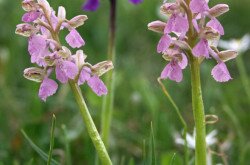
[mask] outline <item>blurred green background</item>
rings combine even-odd
[[[182,131],[182,127],[172,106],[162,92],[156,80],[166,63],[156,52],[156,48],[160,35],[147,30],[147,24],[154,20],[161,19],[158,12],[161,1],[153,0],[146,0],[137,6],[133,5],[126,0],[118,0],[117,33],[116,47],[117,53],[115,70],[117,76],[113,119],[111,129],[111,141],[110,153],[115,165],[121,164],[122,160],[126,165],[132,158],[137,165],[142,164],[142,155],[143,141],[149,142],[151,120],[154,126],[157,160],[157,164],[167,165],[172,155],[176,152],[176,159],[175,164],[182,164],[183,146],[176,145],[174,134]],[[27,39],[15,34],[15,26],[20,23],[23,12],[20,0],[0,0],[0,165],[6,165],[13,164],[17,165],[26,164],[33,158],[33,165],[46,164],[30,146],[19,131],[23,128],[33,141],[42,149],[47,152],[49,148],[50,129],[52,114],[56,114],[57,120],[55,135],[55,153],[54,158],[63,162],[65,158],[64,149],[65,145],[63,132],[61,128],[62,124],[66,125],[67,132],[70,142],[72,161],[74,165],[94,165],[95,153],[94,148],[85,129],[74,99],[68,85],[61,85],[56,95],[49,97],[46,103],[42,102],[38,97],[39,84],[23,79],[23,70],[31,66],[27,49]],[[216,115],[220,118],[216,124],[208,125],[207,132],[216,129],[218,133],[217,137],[218,143],[211,148],[215,151],[226,154],[227,163],[234,165],[238,164],[241,158],[244,164],[249,164],[250,156],[250,150],[248,150],[250,143],[250,108],[250,104],[248,100],[237,69],[235,59],[226,63],[233,78],[229,83],[216,83],[210,74],[211,70],[216,63],[212,60],[207,60],[202,66],[202,79],[203,95],[206,113]],[[82,48],[88,56],[89,63],[95,63],[106,59],[107,53],[109,6],[108,0],[102,0],[100,8],[95,12],[83,12],[80,7],[84,1],[78,0],[48,0],[55,9],[59,5],[65,6],[67,13],[67,19],[79,14],[87,14],[89,18],[84,26],[78,29],[87,44]],[[240,38],[245,34],[250,32],[250,0],[214,0],[209,4],[211,6],[220,2],[229,3],[230,11],[218,19],[224,24],[225,33],[224,40],[232,38]],[[184,79],[180,84],[168,80],[163,82],[180,108],[183,115],[188,124],[188,132],[192,133],[194,124],[192,115],[189,67],[184,72]],[[100,128],[100,119],[102,98],[97,96],[86,86],[82,86],[82,90],[89,106],[97,127]],[[241,55],[249,72],[250,50]],[[214,163],[223,163],[221,156],[213,155]],[[195,154],[190,150],[191,156]]]

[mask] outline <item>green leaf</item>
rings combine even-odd
[[[48,155],[34,143],[25,132],[24,130],[21,130],[21,132],[32,148],[40,155],[43,160],[47,161],[48,159]],[[56,161],[53,159],[52,158],[51,165],[59,165],[60,163]]]

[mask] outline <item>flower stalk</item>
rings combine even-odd
[[[107,85],[107,89],[109,90],[109,94],[103,97],[103,100],[101,122],[102,138],[106,147],[108,148],[109,146],[110,124],[111,125],[113,109],[113,104],[115,89],[114,82],[115,84],[115,74],[113,70],[106,74],[106,77],[105,82]],[[110,15],[109,32],[108,51],[108,60],[111,60],[114,64],[115,62],[115,34],[116,14],[116,0],[110,0]]]
[[[69,84],[74,95],[80,110],[81,115],[85,123],[87,130],[92,141],[95,147],[101,161],[103,165],[112,165],[111,159],[109,157],[108,153],[102,140],[97,130],[92,118],[90,114],[87,106],[83,97],[80,89],[78,85],[72,80],[71,81],[70,79]]]
[[[198,165],[206,165],[206,135],[205,118],[204,107],[203,103],[201,86],[200,77],[200,65],[198,59],[199,58],[192,57],[190,58],[191,76],[192,96],[192,100],[193,112],[195,123],[196,132],[195,143],[195,164]]]

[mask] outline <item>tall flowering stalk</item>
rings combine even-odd
[[[217,17],[223,14],[229,10],[228,4],[219,4],[211,8],[208,5],[208,1],[204,0],[176,0],[176,2],[170,3],[164,3],[161,7],[161,12],[168,16],[169,18],[167,22],[155,21],[148,24],[148,28],[151,30],[163,34],[157,46],[157,52],[163,54],[162,57],[169,62],[163,70],[160,77],[162,79],[169,79],[177,82],[181,82],[183,77],[182,70],[185,69],[188,64],[190,65],[191,74],[192,102],[194,118],[196,130],[195,151],[195,165],[206,165],[206,143],[205,139],[206,135],[206,125],[200,78],[200,64],[206,59],[214,59],[217,63],[210,73],[217,82],[225,82],[232,79],[224,62],[236,57],[237,53],[231,50],[223,51],[218,51],[217,46],[220,36],[224,35],[224,31],[223,27],[217,19]]]
[[[102,111],[101,119],[102,119],[101,125],[102,135],[103,140],[107,148],[109,147],[109,142],[110,128],[112,120],[113,109],[114,105],[115,84],[115,72],[111,70],[106,76],[105,82],[110,92],[111,93],[103,98]],[[117,0],[109,0],[110,4],[110,10],[109,25],[109,29],[108,50],[108,60],[111,60],[115,65],[115,59],[116,53],[115,48],[116,28],[116,12]],[[99,0],[86,0],[82,7],[83,10],[88,11],[94,11],[98,9],[100,4]],[[133,4],[138,4],[142,2],[144,0],[128,0]]]
[[[109,141],[110,129],[114,104],[115,83],[115,75],[114,71],[112,71],[107,74],[105,82],[107,83],[107,86],[110,91],[110,95],[105,96],[103,99],[102,111],[102,115],[101,119],[102,121],[101,123],[102,137],[107,148],[108,146],[109,148]],[[115,49],[116,21],[116,7],[117,3],[116,0],[110,0],[110,9],[109,32],[108,51],[108,59],[112,61],[115,65],[115,56],[116,54]]]
[[[69,83],[70,86],[77,102],[88,132],[90,136],[102,163],[106,165],[110,165],[112,164],[103,142],[98,132],[92,119],[87,106],[83,97],[79,85],[86,83],[98,96],[107,95],[107,88],[99,77],[114,67],[111,61],[105,61],[92,65],[85,61],[87,57],[82,50],[77,50],[75,54],[72,54],[70,50],[65,46],[61,45],[60,39],[60,30],[67,29],[70,33],[64,38],[71,48],[81,48],[85,43],[83,39],[77,31],[76,28],[84,24],[87,19],[87,15],[79,15],[69,20],[66,19],[66,12],[64,7],[60,6],[57,13],[52,9],[46,0],[24,0],[21,5],[26,12],[21,19],[24,23],[17,25],[16,33],[23,36],[28,37],[28,50],[31,58],[31,62],[37,65],[39,67],[32,67],[24,70],[24,77],[30,80],[41,83],[38,96],[44,101],[50,96],[56,93],[58,86],[57,82],[51,78],[54,70],[55,72],[55,76],[58,81],[64,84]]]
[[[101,120],[101,124],[102,138],[106,147],[108,148],[109,147],[109,143],[110,127],[112,119],[114,96],[115,91],[114,87],[115,79],[115,74],[113,70],[106,75],[105,80],[105,81],[110,92],[110,94],[104,97],[103,100],[102,109]],[[117,3],[116,0],[109,0],[110,2],[110,10],[109,25],[109,29],[108,50],[108,59],[114,62],[115,64],[115,45],[116,17],[116,7]],[[90,11],[95,11],[99,6],[99,1],[97,0],[87,0],[83,6],[83,10]]]

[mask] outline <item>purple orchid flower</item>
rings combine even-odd
[[[56,93],[58,86],[57,82],[49,77],[53,71],[55,71],[56,79],[60,82],[64,84],[70,81],[74,81],[81,85],[85,83],[99,96],[106,95],[108,91],[100,76],[113,68],[112,62],[108,61],[101,62],[93,66],[85,61],[86,57],[82,50],[78,50],[75,55],[72,55],[71,51],[60,43],[58,34],[62,30],[67,29],[70,33],[64,38],[71,48],[81,48],[85,43],[81,35],[77,32],[76,28],[84,24],[84,21],[88,19],[86,15],[80,15],[68,20],[66,18],[66,12],[64,7],[59,6],[57,15],[46,0],[37,0],[37,2],[33,0],[24,0],[21,5],[26,12],[21,19],[24,23],[17,25],[16,33],[23,36],[28,37],[28,51],[31,58],[31,62],[36,64],[40,67],[32,67],[24,70],[24,77],[30,80],[41,83],[38,95],[44,102],[50,96]]]
[[[178,1],[171,3],[164,3],[161,7],[162,13],[166,14],[169,18],[167,22],[158,21],[154,21],[148,24],[149,30],[163,34],[157,46],[157,52],[163,54],[163,58],[169,62],[166,66],[161,73],[161,79],[169,79],[177,82],[181,81],[183,76],[181,71],[188,65],[187,54],[187,49],[194,56],[202,61],[204,58],[208,59],[212,58],[216,60],[217,64],[212,70],[211,74],[216,81],[221,82],[225,82],[232,79],[226,66],[224,62],[237,56],[237,53],[233,51],[224,51],[218,52],[217,46],[220,36],[224,35],[224,31],[223,27],[220,23],[216,17],[220,16],[229,10],[228,5],[224,4],[219,4],[209,9],[208,0],[191,0],[189,7],[193,15],[191,26],[188,21],[188,16],[183,7],[181,3],[185,3],[185,1]],[[196,44],[191,48],[186,41],[187,41],[188,37],[187,32],[192,32],[192,29],[197,37],[198,35]],[[209,20],[206,24],[206,16]],[[188,6],[186,3],[184,6]]]

